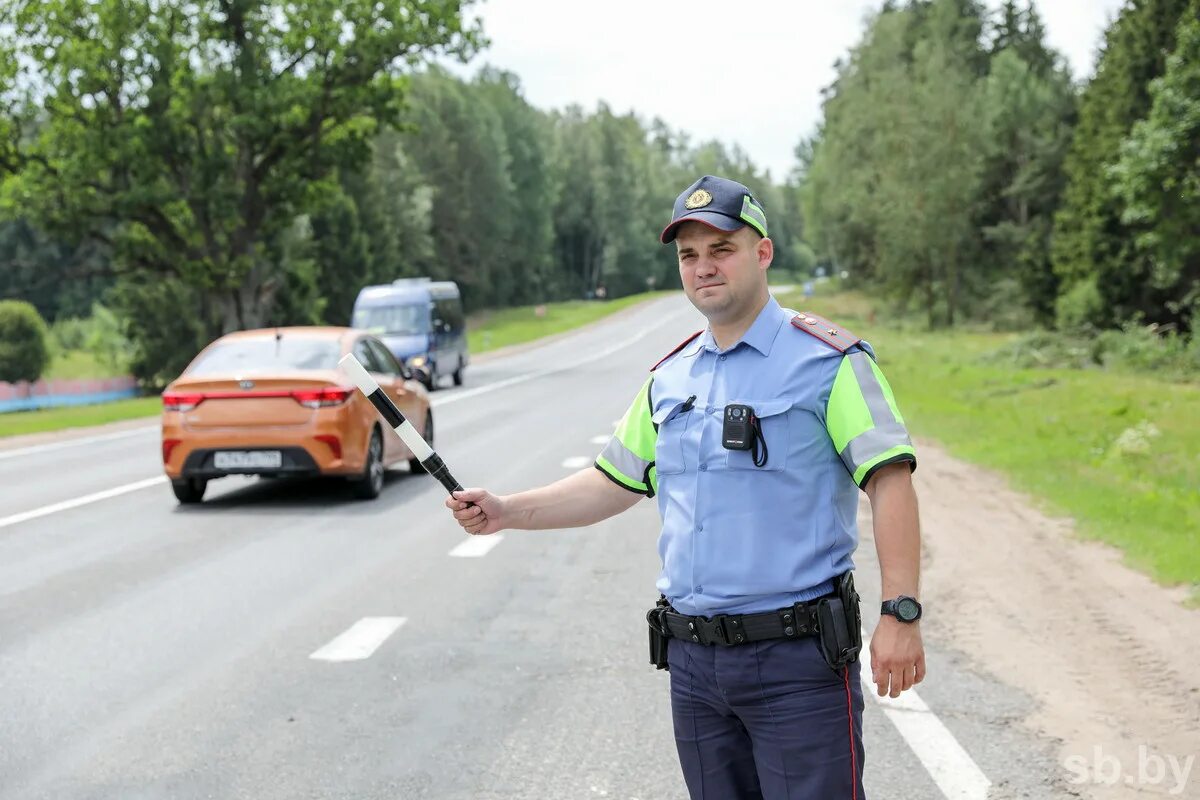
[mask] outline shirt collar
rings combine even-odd
[[[744,343],[754,348],[764,356],[768,356],[780,329],[787,316],[774,296],[769,296],[768,301],[755,320],[739,341],[724,352],[729,352],[735,349],[739,344]],[[684,356],[694,356],[702,350],[719,352],[711,331],[711,327],[706,327],[701,336],[684,351]]]

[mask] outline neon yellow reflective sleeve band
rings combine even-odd
[[[653,380],[652,376],[645,383],[629,407],[613,435],[595,462],[595,466],[618,485],[635,492],[653,496],[657,488],[656,474],[654,463],[657,434],[651,418],[650,392]]]
[[[844,355],[835,376],[826,408],[826,427],[834,447],[858,486],[864,487],[875,470],[886,464],[902,461],[916,462],[915,451],[891,389],[881,371],[867,352],[859,350]]]

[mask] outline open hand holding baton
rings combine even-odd
[[[392,400],[362,366],[353,354],[348,354],[339,361],[339,365],[355,383],[359,389],[375,407],[377,411],[409,448],[425,470],[442,483],[448,492],[463,491],[462,487],[451,474],[442,460],[399,410]]]

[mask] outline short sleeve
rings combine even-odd
[[[825,424],[833,445],[856,484],[862,489],[878,469],[891,463],[909,462],[915,471],[916,461],[915,451],[891,389],[873,357],[865,349],[857,349],[843,356],[834,378],[827,405]]]
[[[650,394],[653,381],[652,376],[646,382],[636,396],[617,427],[613,435],[595,462],[595,467],[620,486],[633,492],[653,497],[657,488],[655,469],[655,451],[657,432],[651,418],[651,403]]]

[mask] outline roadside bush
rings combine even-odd
[[[1200,336],[1190,340],[1173,332],[1164,334],[1155,327],[1130,323],[1120,330],[1106,330],[1089,337],[1080,333],[1069,334],[1038,330],[1019,337],[986,355],[985,361],[1010,365],[1022,368],[1110,368],[1152,373],[1165,378],[1192,380],[1200,379]]]
[[[52,355],[56,357],[72,352],[86,352],[114,374],[127,372],[133,353],[133,345],[123,333],[122,324],[112,310],[97,302],[92,305],[91,316],[84,318],[73,317],[56,320],[50,327],[50,342]]]
[[[1079,282],[1059,297],[1056,302],[1056,311],[1057,325],[1061,330],[1072,331],[1085,330],[1101,326],[1105,322],[1106,306],[1094,279],[1088,279]]]
[[[25,381],[35,381],[41,376],[49,362],[50,357],[47,326],[32,304],[22,301],[6,300],[0,302],[0,381],[12,382]]]

